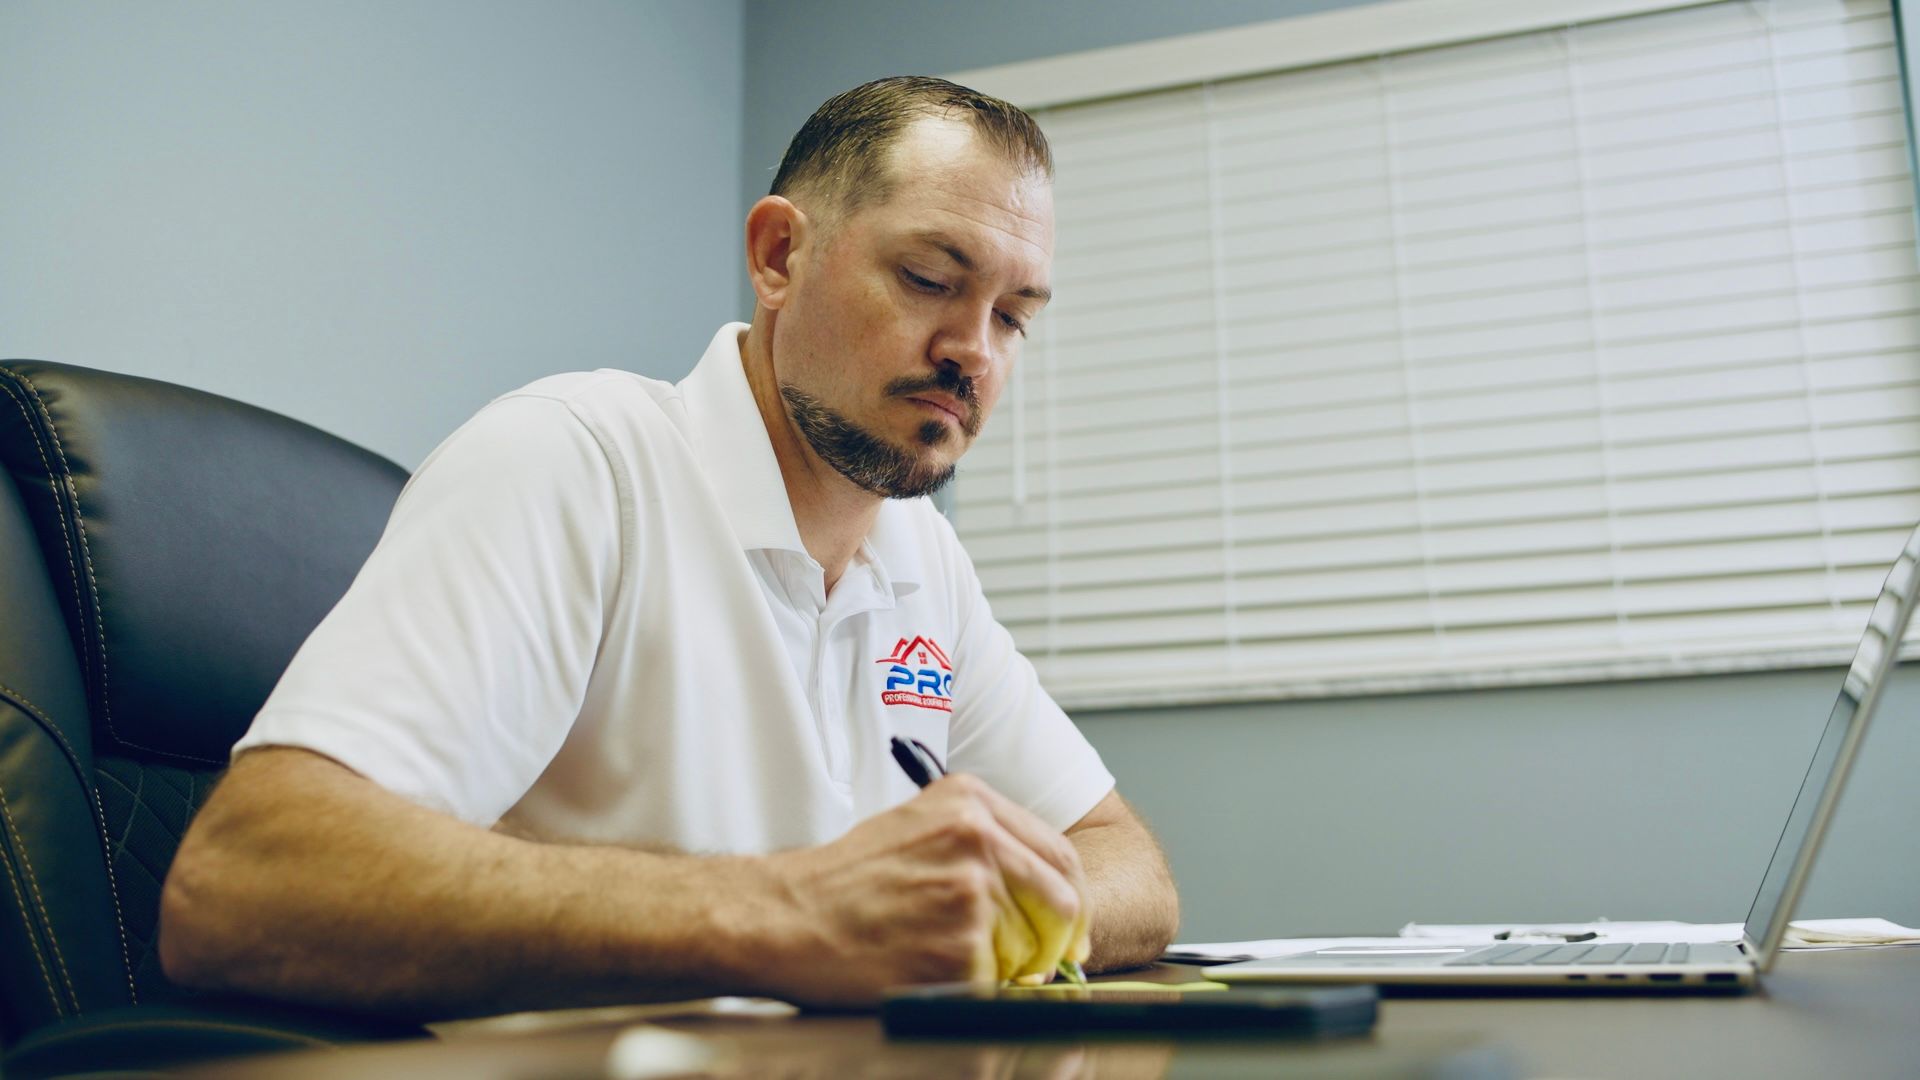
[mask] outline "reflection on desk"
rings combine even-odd
[[[1317,1041],[1197,1041],[982,1042],[885,1039],[871,1017],[811,1016],[794,1021],[701,1017],[622,1030],[597,1029],[529,1037],[488,1036],[304,1054],[231,1063],[192,1074],[222,1080],[345,1080],[373,1076],[515,1080],[603,1077],[610,1080],[704,1077],[716,1080],[919,1080],[1170,1080],[1174,1078],[1270,1078],[1520,1080],[1515,1060],[1479,1034],[1427,1034],[1384,1047],[1367,1038]]]
[[[651,1027],[694,1039],[712,1058],[687,1076],[825,1078],[977,1077],[995,1080],[1104,1080],[1158,1077],[1466,1077],[1569,1076],[1647,1080],[1717,1076],[1887,1078],[1920,1076],[1920,1026],[1911,1022],[1920,991],[1920,947],[1785,955],[1756,993],[1734,998],[1506,996],[1384,1000],[1373,1036],[1323,1042],[1263,1041],[968,1042],[887,1040],[873,1015],[750,1016],[715,1014],[659,1019]],[[604,1025],[534,1034],[469,1034],[437,1040],[295,1054],[206,1067],[192,1075],[267,1080],[329,1080],[375,1076],[514,1080],[607,1076],[609,1052],[623,1027]],[[1197,976],[1192,967],[1161,965],[1123,978],[1180,982]]]

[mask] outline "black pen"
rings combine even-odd
[[[1535,937],[1543,937],[1556,938],[1569,943],[1575,943],[1596,940],[1601,936],[1597,931],[1567,932],[1532,929],[1521,929],[1517,930],[1503,930],[1492,935],[1495,941],[1507,941],[1514,938]]]
[[[946,770],[929,748],[916,739],[906,739],[895,735],[891,740],[891,754],[908,776],[919,788],[925,788],[939,778],[946,775]]]
[[[918,740],[893,736],[891,740],[891,754],[909,778],[920,788],[925,788],[948,772],[931,750]],[[1064,956],[1058,963],[1058,973],[1075,986],[1087,986],[1086,977],[1080,963]]]

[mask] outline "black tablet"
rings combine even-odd
[[[1205,989],[1151,988],[1135,983],[1123,988],[1106,988],[1097,983],[1087,987],[1064,986],[984,988],[964,983],[900,989],[884,997],[880,1014],[884,1030],[895,1036],[986,1035],[1000,1037],[1074,1036],[1103,1033],[1145,1036],[1209,1034],[1239,1037],[1321,1037],[1363,1034],[1372,1029],[1377,1017],[1378,993],[1373,985]]]

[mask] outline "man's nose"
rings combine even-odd
[[[935,342],[933,359],[937,365],[954,364],[961,375],[970,378],[977,378],[985,374],[992,365],[991,320],[995,317],[990,308],[983,316],[976,316],[970,312],[953,319],[944,327]]]

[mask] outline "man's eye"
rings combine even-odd
[[[995,314],[1008,329],[1024,336],[1026,332],[1026,327],[1020,320],[1005,312],[996,310]]]
[[[908,285],[920,291],[937,294],[947,292],[947,287],[943,284],[921,276],[908,269],[902,268],[900,272],[902,277]]]

